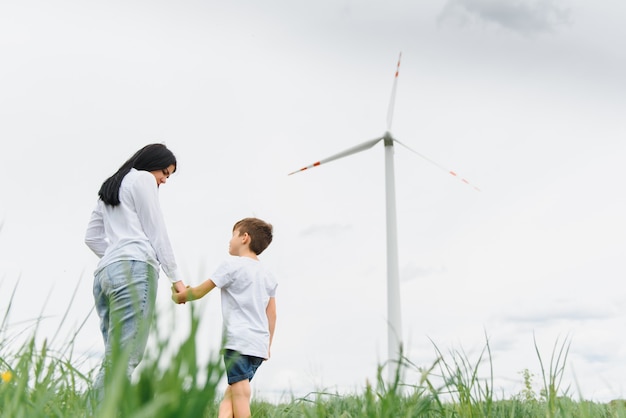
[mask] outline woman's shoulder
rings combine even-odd
[[[132,168],[127,174],[124,178],[123,182],[129,187],[131,187],[136,184],[152,184],[152,183],[156,184],[154,177],[150,172],[143,170],[139,170]]]

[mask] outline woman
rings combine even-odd
[[[164,144],[149,144],[138,151],[103,183],[99,191],[99,199],[89,221],[84,242],[100,259],[94,274],[93,293],[105,346],[105,358],[94,385],[98,398],[102,399],[105,371],[116,348],[121,348],[128,357],[127,374],[129,378],[144,355],[151,318],[154,312],[159,272],[161,266],[178,292],[185,290],[185,285],[179,277],[176,263],[164,222],[158,198],[158,187],[166,182],[170,175],[176,171],[176,158]]]

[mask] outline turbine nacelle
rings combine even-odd
[[[386,131],[384,135],[381,139],[384,140],[384,145],[387,146],[393,146],[393,143],[395,140],[389,131]]]

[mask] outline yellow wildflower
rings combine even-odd
[[[7,383],[11,381],[13,376],[11,372],[12,371],[6,371],[2,373],[1,372],[0,378],[1,376],[2,381]]]

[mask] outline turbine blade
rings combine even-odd
[[[400,52],[397,64],[397,68],[395,74],[393,83],[391,96],[388,108],[387,119],[387,131],[390,132],[392,123],[395,104],[395,98],[396,94],[397,82],[399,74],[400,63],[401,59],[401,52]]]
[[[395,142],[401,145],[410,151],[414,153],[430,163],[443,171],[444,171],[458,179],[462,182],[470,186],[477,191],[482,191],[478,187],[474,185],[464,178],[458,176],[456,172],[445,167],[431,159],[420,153],[416,151],[399,141],[394,139]]]
[[[312,164],[290,173],[287,175],[291,175],[320,165],[326,163],[360,152],[368,149],[372,147],[377,143],[383,140],[383,136],[378,138],[374,139],[360,144],[345,150],[341,152],[321,160]]]

